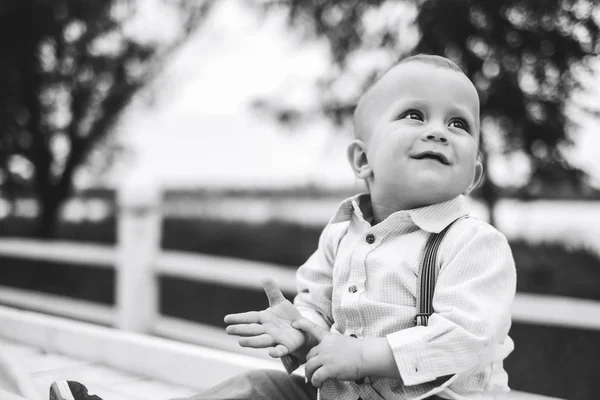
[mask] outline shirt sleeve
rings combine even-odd
[[[333,283],[332,279],[334,262],[339,243],[348,223],[330,223],[324,229],[319,240],[318,248],[306,262],[297,269],[296,280],[298,293],[294,300],[294,304],[304,317],[319,325],[328,328],[333,324],[332,305]]]
[[[429,319],[427,326],[416,326],[387,335],[399,371],[405,385],[414,385],[431,381],[443,376],[467,374],[492,361],[495,345],[504,341],[510,326],[510,311],[516,289],[516,270],[508,242],[502,234],[489,225],[480,223],[457,232],[450,231],[445,240],[456,234],[444,261],[435,288],[433,301],[434,313]]]
[[[347,227],[347,222],[343,223],[330,223],[324,228],[319,240],[318,248],[304,264],[298,268],[296,275],[297,288],[298,292],[293,303],[304,317],[319,325],[329,329],[333,323],[332,308],[332,295],[333,289],[332,274],[335,256],[339,243]],[[297,357],[290,355],[280,358],[287,372],[291,372],[298,368],[301,364]]]

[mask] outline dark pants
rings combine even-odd
[[[286,372],[277,370],[257,370],[246,373],[237,375],[213,387],[206,390],[201,393],[188,398],[186,400],[267,400],[275,399],[290,400],[317,400],[317,389],[305,381],[303,377],[295,375],[288,375]],[[428,399],[442,399],[436,396],[433,396]]]

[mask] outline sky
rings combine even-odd
[[[130,152],[124,170],[128,173],[156,179],[170,186],[267,186],[319,184],[347,186],[355,181],[345,163],[345,144],[349,138],[329,134],[327,124],[313,123],[294,133],[252,110],[249,104],[254,100],[285,89],[287,96],[295,96],[297,102],[309,102],[314,93],[308,90],[313,79],[321,74],[327,65],[325,48],[316,43],[303,43],[286,33],[284,21],[280,18],[260,19],[259,14],[250,11],[240,12],[243,7],[237,0],[224,0],[208,23],[181,51],[154,85],[151,91],[134,103],[118,128],[118,139]],[[113,179],[124,179],[122,164],[113,175]]]
[[[221,0],[210,20],[169,63],[164,72],[150,88],[132,104],[116,131],[116,138],[127,150],[126,157],[122,158],[108,176],[109,185],[117,185],[133,181],[158,182],[161,186],[242,187],[272,187],[301,186],[350,187],[358,185],[347,164],[345,152],[351,133],[332,134],[332,128],[323,121],[317,121],[293,132],[250,109],[250,103],[255,99],[283,93],[296,104],[310,104],[315,95],[311,88],[313,80],[323,74],[328,66],[328,56],[323,43],[301,41],[298,35],[288,30],[282,15],[271,15],[266,18],[238,0]],[[597,128],[591,120],[580,119],[582,128],[575,137],[577,146],[568,153],[573,163],[589,171],[596,182],[600,181],[600,158],[596,156],[600,141]],[[497,181],[509,182],[526,171],[526,164],[517,156],[509,160],[499,160],[490,166]]]

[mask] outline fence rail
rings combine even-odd
[[[158,275],[182,278],[195,281],[215,283],[225,287],[238,287],[261,290],[261,279],[271,276],[285,292],[292,295],[296,292],[294,271],[284,266],[230,258],[171,251],[160,251],[145,272],[154,281]],[[4,286],[0,286],[0,303],[22,308],[79,319],[106,325],[119,327],[119,315],[123,313],[122,306],[126,310],[145,306],[149,308],[143,315],[153,316],[151,321],[144,321],[143,326],[152,327],[146,332],[193,342],[194,337],[203,337],[210,328],[201,324],[159,315],[155,302],[143,305],[138,299],[133,305],[124,305],[119,300],[115,307],[48,294]],[[583,329],[600,330],[600,302],[566,297],[523,293],[517,293],[512,310],[513,321],[539,325],[574,327]],[[26,239],[0,239],[0,256],[16,258],[48,260],[85,267],[106,268],[119,268],[118,249],[113,246],[85,244],[73,242],[49,242]],[[129,292],[135,292],[139,286],[135,281],[130,281],[133,286],[123,289]],[[183,326],[188,333],[180,331]],[[135,299],[134,295],[126,299]]]

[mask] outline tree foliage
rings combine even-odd
[[[107,136],[132,98],[160,69],[161,64],[204,19],[214,0],[161,0],[178,20],[178,31],[165,40],[148,40],[131,28],[139,15],[138,11],[143,2],[132,0],[81,1],[77,0],[0,0],[0,53],[0,186],[4,194],[26,193],[35,195],[41,208],[38,236],[51,236],[59,207],[72,191],[75,172],[86,160],[95,146]]]
[[[266,7],[285,7],[291,25],[298,28],[310,39],[321,38],[329,44],[332,69],[322,85],[321,111],[338,124],[344,123],[352,113],[359,94],[383,71],[400,58],[411,53],[428,53],[446,56],[456,62],[474,82],[480,95],[483,127],[501,143],[499,152],[523,154],[530,163],[529,183],[521,188],[521,193],[535,196],[540,190],[565,185],[572,189],[580,186],[584,173],[569,163],[564,154],[564,148],[573,144],[568,131],[576,125],[576,119],[569,117],[573,107],[579,111],[593,114],[598,112],[574,101],[574,94],[586,89],[580,78],[594,74],[589,62],[599,51],[600,4],[593,0],[510,0],[501,2],[481,0],[422,0],[390,1],[377,0],[325,1],[291,0],[284,2],[265,2]],[[406,31],[398,28],[412,11],[418,34],[414,40]],[[495,187],[488,178],[481,194],[491,203],[496,195]],[[289,109],[276,106],[271,108],[276,114],[291,113]],[[339,86],[346,88],[353,80],[357,89],[340,91]]]

